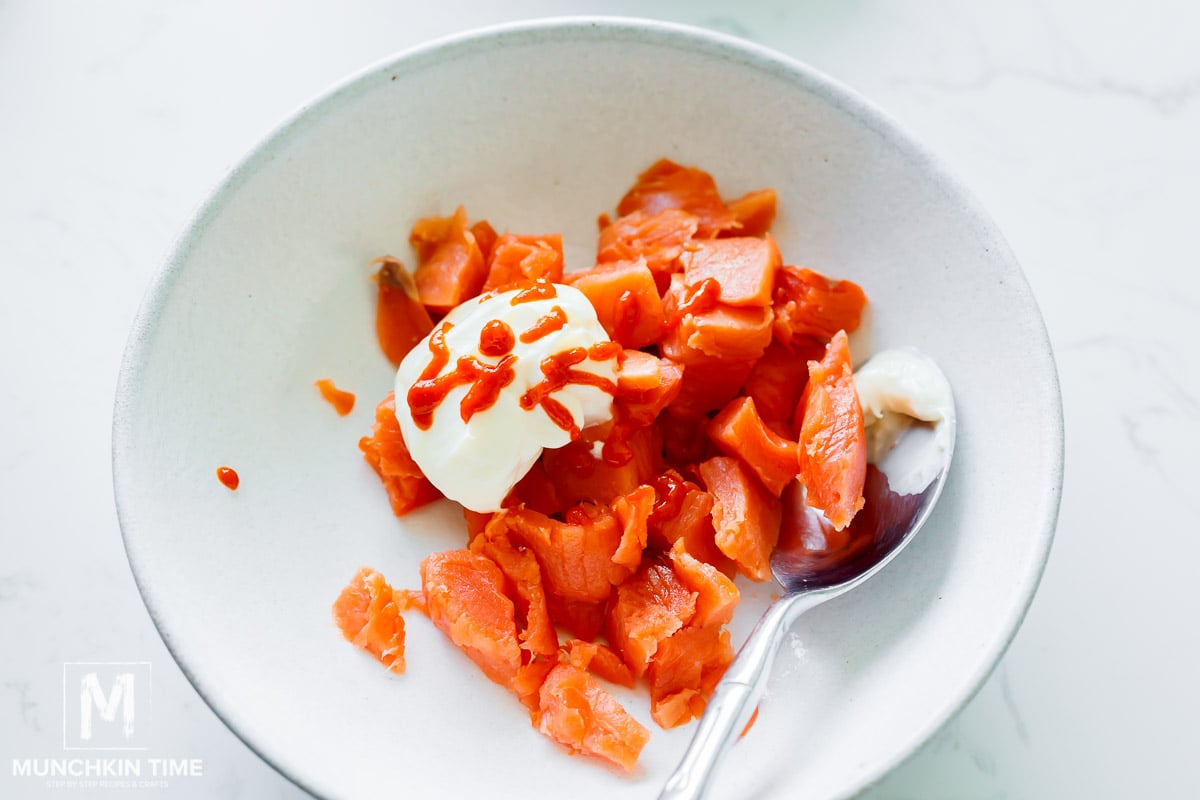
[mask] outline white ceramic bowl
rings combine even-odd
[[[115,489],[127,551],[146,603],[167,645],[203,697],[239,736],[289,777],[320,796],[497,797],[652,798],[693,731],[653,727],[644,695],[618,695],[654,732],[631,778],[566,753],[532,729],[524,710],[420,618],[410,617],[407,674],[395,677],[341,639],[330,618],[330,603],[360,564],[372,565],[400,585],[417,587],[420,557],[464,542],[460,513],[446,502],[397,521],[356,445],[393,376],[374,339],[369,260],[387,252],[407,257],[407,229],[418,216],[447,213],[460,203],[503,230],[565,233],[569,267],[590,266],[597,213],[610,209],[640,170],[662,155],[709,169],[729,196],[766,185],[778,188],[781,215],[774,229],[787,260],[860,282],[873,300],[875,345],[915,344],[938,359],[957,393],[960,427],[953,473],[931,523],[900,558],[867,586],[804,617],[782,656],[752,735],[728,755],[714,797],[843,797],[861,790],[909,755],[970,698],[999,658],[1031,600],[1051,543],[1061,483],[1061,410],[1053,361],[1041,318],[1021,272],[991,221],[942,167],[869,103],[812,70],[760,47],[700,30],[629,20],[568,20],[522,24],[454,37],[372,66],[304,107],[244,160],[215,191],[184,233],[144,303],[126,355],[113,424]],[[359,395],[352,416],[339,419],[311,386],[326,375]],[[733,633],[739,642],[775,587],[750,586]],[[239,470],[243,487],[231,494],[213,476],[222,463]]]

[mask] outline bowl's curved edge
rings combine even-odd
[[[467,48],[484,41],[534,36],[547,31],[573,30],[577,36],[619,31],[671,46],[699,49],[775,74],[784,73],[803,82],[834,105],[860,121],[933,176],[940,187],[962,205],[1020,280],[1020,292],[1037,313],[1039,341],[1044,345],[1044,363],[1031,365],[1041,371],[1053,406],[1046,432],[1056,446],[1048,454],[1047,472],[1054,480],[1041,499],[1041,547],[1022,582],[1021,600],[1011,608],[1003,635],[979,657],[980,668],[967,681],[966,691],[934,717],[934,721],[891,759],[862,774],[858,784],[841,797],[857,796],[910,758],[979,692],[1015,636],[1029,608],[1046,567],[1056,527],[1062,493],[1064,462],[1064,433],[1061,390],[1048,332],[1025,274],[988,213],[949,168],[908,134],[904,127],[864,97],[816,69],[762,45],[698,27],[646,19],[610,16],[567,16],[515,22],[481,28],[440,38],[376,61],[315,96],[266,133],[254,148],[222,177],[182,228],[142,299],[125,347],[115,392],[112,431],[112,466],[115,506],[128,562],[146,609],[173,659],[211,711],[250,749],[283,776],[311,794],[320,795],[324,788],[307,783],[243,734],[205,689],[201,681],[178,655],[167,627],[155,610],[153,594],[139,570],[140,556],[130,533],[136,526],[128,501],[133,491],[124,471],[130,429],[129,412],[131,387],[137,386],[150,337],[158,323],[160,305],[172,288],[178,269],[224,201],[263,164],[269,161],[288,133],[312,114],[328,110],[333,102],[347,96],[372,76],[392,71],[421,69],[425,60],[444,49]]]

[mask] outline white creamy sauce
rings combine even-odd
[[[868,461],[879,466],[887,475],[890,488],[899,494],[914,494],[923,491],[937,475],[943,460],[942,456],[953,446],[951,424],[955,411],[950,384],[934,361],[914,348],[906,347],[878,352],[853,375],[863,413],[867,439]],[[899,463],[884,463],[902,434],[917,424],[926,424],[932,433],[926,446],[935,449],[936,453],[925,451],[918,457],[904,459]]]
[[[395,381],[396,413],[407,446],[421,471],[445,496],[476,512],[495,512],[515,484],[526,474],[545,448],[558,448],[570,442],[569,432],[558,426],[540,406],[527,410],[520,406],[520,397],[543,379],[541,360],[570,349],[610,341],[587,298],[575,288],[555,284],[557,297],[512,304],[516,290],[471,300],[452,310],[444,320],[453,326],[444,337],[451,357],[439,375],[453,371],[460,356],[472,356],[486,364],[497,364],[501,357],[482,355],[479,349],[482,327],[492,320],[501,320],[514,331],[515,377],[490,408],[476,412],[466,424],[461,418],[460,403],[471,385],[456,386],[434,411],[432,425],[424,431],[414,421],[407,400],[408,392],[432,360],[428,337],[413,348],[400,365]],[[596,386],[569,384],[549,396],[565,406],[580,429],[612,419],[612,396]],[[563,327],[530,343],[522,343],[519,336],[558,306],[568,319]],[[617,358],[599,361],[590,358],[573,367],[615,381]]]

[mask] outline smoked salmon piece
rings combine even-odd
[[[718,626],[688,626],[678,631],[661,643],[647,672],[650,684],[652,717],[663,729],[678,726],[702,715],[708,699],[734,657],[729,632]]]
[[[451,229],[457,224],[465,224],[465,209],[458,208],[464,212],[461,218],[458,213],[448,217],[426,217],[418,219],[410,231],[409,242],[417,255],[418,263],[429,260],[440,244],[449,237]]]
[[[770,320],[762,314],[770,314],[770,308],[735,308],[719,305],[714,295],[711,302],[701,303],[705,293],[687,289],[682,275],[676,273],[663,304],[668,319],[667,330],[659,345],[662,356],[684,367],[680,392],[669,406],[677,416],[693,416],[720,408],[737,394],[757,359],[770,340]]]
[[[822,361],[809,361],[809,380],[797,416],[795,427],[799,434],[798,462],[800,478],[807,490],[807,504],[823,511],[836,530],[844,529],[864,504],[863,489],[866,477],[867,455],[863,413],[854,382],[846,331],[839,331],[832,337]]]
[[[562,283],[564,264],[561,234],[535,236],[531,235],[515,235],[506,233],[495,239],[487,265],[487,275],[482,288],[484,292],[492,290],[502,291],[513,288],[531,285],[536,279],[542,279],[555,283]]]
[[[679,539],[668,554],[675,572],[686,587],[697,594],[696,607],[691,624],[695,626],[719,626],[730,622],[736,607],[740,600],[740,592],[732,580],[711,564],[693,557],[686,549],[686,541]]]
[[[587,602],[599,602],[607,599],[613,586],[619,583],[633,571],[613,560],[621,542],[622,530],[615,515],[606,507],[594,506],[570,517],[571,521],[559,521],[527,508],[517,508],[501,511],[488,527],[503,526],[515,542],[519,542],[533,551],[542,570],[542,578],[549,592],[562,598]]]
[[[606,622],[607,599],[596,602],[591,602],[566,599],[554,594],[549,594],[547,599],[551,618],[555,624],[574,637],[589,641],[596,639],[604,629]]]
[[[471,226],[470,231],[475,238],[478,246],[483,257],[485,264],[490,264],[492,256],[498,237],[497,233],[487,220],[480,220]]]
[[[468,541],[473,541],[475,537],[483,532],[494,514],[490,512],[477,512],[463,507],[463,513],[468,535]]]
[[[605,645],[579,639],[573,639],[565,644],[568,663],[580,669],[588,670],[599,677],[627,688],[633,688],[635,681],[633,674],[615,651]]]
[[[651,545],[662,550],[669,550],[682,542],[681,548],[697,559],[713,566],[725,574],[732,575],[735,570],[733,562],[716,546],[712,515],[714,496],[693,483],[679,479],[678,500],[673,509],[670,503],[657,504],[648,525],[648,540]]]
[[[703,354],[685,347],[677,349],[668,349],[664,342],[663,353],[674,362],[678,357],[687,359],[687,363],[678,362],[684,367],[678,393],[668,405],[669,416],[692,417],[719,409],[739,394],[754,365],[754,360],[729,360]],[[701,428],[699,441],[694,445],[701,448],[705,439]],[[668,440],[667,447],[674,447],[679,443]]]
[[[428,616],[435,626],[479,666],[491,680],[509,689],[515,689],[518,670],[522,662],[513,602],[505,593],[505,575],[491,559],[466,549],[429,554],[420,564],[420,573]]]
[[[634,349],[654,343],[661,337],[664,319],[663,304],[653,275],[643,259],[632,261],[614,262],[568,276],[567,281],[586,296],[594,308],[601,324],[612,339],[627,348]]]
[[[766,424],[787,438],[795,438],[791,423],[808,377],[807,361],[818,360],[824,355],[824,343],[810,337],[795,337],[788,348],[776,341],[769,345],[754,366],[746,380],[743,388],[744,394],[754,400],[756,409]]]
[[[333,604],[333,618],[346,640],[370,653],[394,673],[404,673],[406,665],[404,655],[405,639],[405,623],[399,611],[409,603],[405,598],[397,598],[395,591],[385,580],[381,574],[365,566],[358,571]]]
[[[481,536],[475,538],[470,547],[472,551],[485,556],[494,562],[505,576],[505,594],[514,602],[520,647],[534,655],[554,656],[558,648],[558,639],[550,617],[539,565],[532,550],[512,544],[503,525],[494,525]]]
[[[725,361],[745,362],[752,363],[760,357],[771,340],[773,313],[771,307],[735,307],[722,304],[707,313],[686,315],[676,329],[676,336],[683,348]]]
[[[587,672],[565,662],[554,667],[546,677],[540,689],[538,710],[533,714],[535,727],[546,736],[566,746],[572,752],[600,757],[628,771],[633,770],[642,749],[649,739],[649,731],[635,719]]]
[[[413,277],[399,260],[385,256],[370,262],[381,266],[374,277],[378,290],[376,314],[376,334],[382,350],[393,366],[397,367],[410,350],[432,330],[433,324],[428,312],[420,300]]]
[[[684,268],[685,286],[696,286],[709,278],[719,283],[719,302],[729,306],[748,306],[763,307],[770,306],[777,272],[783,263],[773,238],[737,237],[695,242],[680,258]]]
[[[759,414],[751,397],[741,396],[730,402],[708,425],[708,436],[724,454],[739,458],[758,478],[769,491],[777,498],[798,473],[796,442],[785,439],[766,426]]]
[[[706,434],[707,417],[701,416],[702,412],[682,409],[682,400],[677,400],[655,421],[655,427],[661,432],[664,459],[667,464],[678,470],[694,469],[695,464],[716,453],[715,449]],[[720,386],[716,385],[713,390],[720,392]],[[722,407],[723,403],[718,403],[713,407],[718,408]]]
[[[481,251],[474,235],[468,227],[466,210],[461,205],[450,218],[429,218],[418,221],[410,236],[410,242],[419,255],[419,263],[414,279],[420,301],[433,313],[442,316],[456,306],[480,293],[487,274],[487,268]]]
[[[613,424],[583,430],[580,438],[558,449],[544,451],[542,458],[546,472],[554,486],[559,500],[566,506],[588,501],[607,503],[619,495],[628,494],[640,485],[649,483],[661,470],[661,458],[662,442],[657,427],[639,427],[623,438],[622,449],[627,451],[627,457],[619,459],[620,463],[613,463],[603,455],[607,441],[614,432]],[[600,444],[601,456],[595,455],[596,445]]]
[[[714,497],[713,519],[716,546],[726,555],[736,562],[740,571],[752,580],[765,581],[771,578],[769,559],[778,539],[781,521],[781,505],[779,499],[770,494],[739,459],[721,456],[712,458],[698,465],[698,469],[706,488]]]
[[[621,464],[609,464],[595,451],[602,448],[611,426],[605,431],[584,430],[580,438],[560,448],[543,451],[542,460],[546,473],[553,485],[558,498],[565,507],[587,500],[607,503],[617,496],[635,490],[641,483],[637,466],[631,461]]]
[[[647,541],[647,521],[653,509],[655,498],[655,492],[653,486],[643,485],[631,492],[617,497],[612,504],[612,509],[622,528],[620,543],[612,558],[614,563],[634,569],[639,566]]]
[[[787,266],[778,271],[774,294],[774,338],[782,344],[789,345],[798,337],[811,337],[827,343],[839,329],[852,333],[859,327],[867,299],[861,287],[848,280],[834,280],[808,269]]]
[[[423,474],[411,456],[405,443],[395,414],[394,395],[390,392],[376,408],[376,417],[371,436],[360,438],[359,447],[367,461],[381,478],[395,515],[401,516],[414,509],[440,498],[441,494]]]
[[[680,209],[668,208],[655,213],[637,211],[617,219],[602,229],[600,233],[597,255],[597,264],[642,259],[653,274],[660,293],[667,289],[670,274],[680,269],[679,260],[685,246],[696,234],[700,218]]]
[[[523,504],[527,507],[547,515],[560,514],[568,506],[559,497],[557,486],[550,478],[542,461],[537,460],[523,478],[518,482],[504,503],[505,508]]]
[[[687,286],[683,277],[676,274],[664,302],[664,309],[668,319],[667,330],[661,341],[662,354],[685,366],[715,358],[725,362],[741,362],[747,365],[747,373],[771,341],[772,333],[773,309],[768,306],[735,307],[716,301],[698,306],[695,299],[696,289]]]
[[[399,589],[393,589],[393,597],[399,611],[403,612],[411,610],[415,610],[425,615],[429,614],[426,606],[423,592],[419,590]]]
[[[536,656],[528,663],[518,669],[514,689],[520,702],[530,711],[531,715],[538,713],[540,702],[539,694],[541,687],[550,671],[561,662],[557,654],[555,657]]]
[[[664,361],[649,353],[634,349],[624,349],[618,360],[617,375],[618,393],[624,397],[639,396],[643,393],[657,389],[662,383],[664,378],[662,370]]]
[[[636,426],[644,426],[652,424],[666,407],[677,398],[683,387],[684,367],[667,359],[661,359],[639,350],[625,350],[620,361],[617,372],[617,393],[616,402],[619,413]]]
[[[764,236],[768,231],[776,216],[777,196],[774,189],[768,188],[751,192],[739,198],[727,202],[727,209],[737,221],[738,226],[722,231],[720,235],[753,236]]]
[[[712,238],[722,231],[737,226],[737,219],[726,207],[720,196],[714,180],[708,173],[693,167],[685,167],[667,159],[661,159],[639,175],[635,184],[620,201],[616,212],[622,216],[641,211],[652,214],[668,209],[678,209],[694,214],[698,218],[696,236],[700,238]]]
[[[697,595],[682,582],[668,560],[661,558],[644,562],[636,573],[618,586],[609,608],[608,637],[634,675],[639,677],[645,673],[660,644],[690,621],[695,614]]]

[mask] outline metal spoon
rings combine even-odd
[[[862,584],[892,560],[913,538],[929,516],[943,488],[953,451],[956,423],[952,406],[937,424],[913,424],[900,434],[893,449],[877,464],[869,465],[864,494],[866,503],[845,531],[835,532],[820,512],[805,507],[798,483],[784,493],[785,527],[771,561],[772,572],[786,593],[768,608],[717,686],[686,753],[659,796],[659,800],[696,800],[705,794],[721,757],[745,728],[763,692],[773,661],[788,630],[801,614]],[[913,494],[897,494],[889,489],[889,475],[896,484],[911,482],[912,475],[933,476],[923,490]]]

